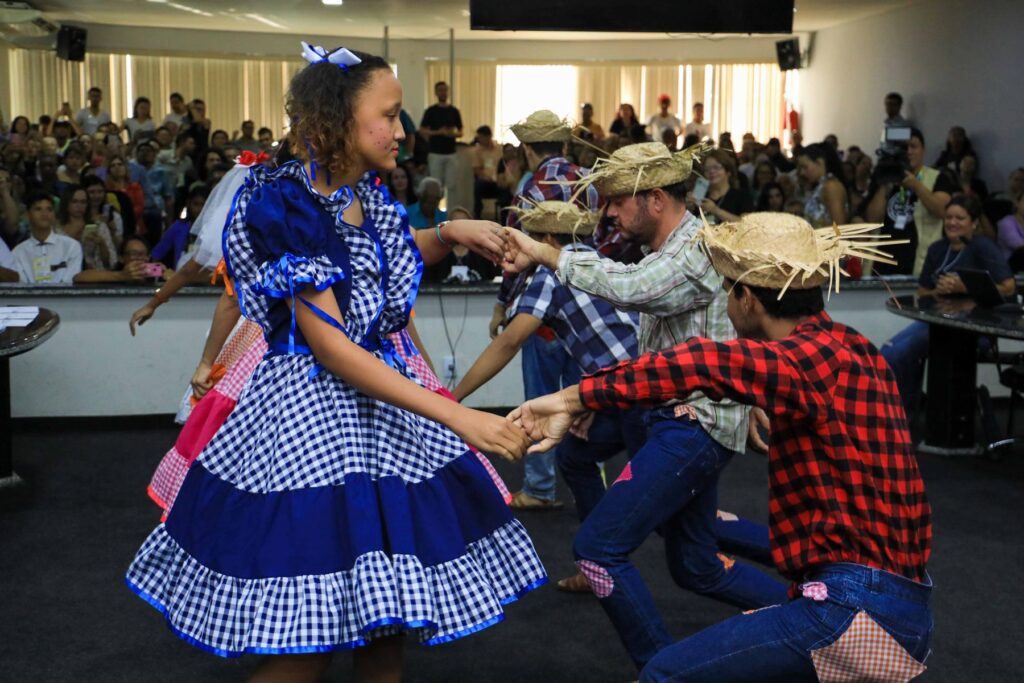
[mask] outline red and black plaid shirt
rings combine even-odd
[[[775,343],[743,339],[717,342],[695,337],[673,348],[616,365],[584,378],[579,385],[582,401],[590,409],[625,408],[638,402],[655,404],[700,390],[716,401],[726,398],[765,409],[771,422],[769,526],[774,563],[782,574],[797,581],[816,565],[846,561],[885,570],[916,580],[923,580],[931,542],[931,512],[911,444],[905,416],[893,376],[877,349],[862,335],[821,313],[799,325],[791,336]]]

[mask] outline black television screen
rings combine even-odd
[[[471,28],[481,30],[506,30],[691,33],[792,33],[794,0],[652,0],[636,5],[617,0],[470,0]]]

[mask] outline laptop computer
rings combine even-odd
[[[1000,293],[993,278],[988,270],[966,269],[955,270],[967,289],[967,293],[980,308],[993,308],[1009,302]]]

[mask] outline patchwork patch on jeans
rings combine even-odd
[[[859,611],[843,635],[831,645],[811,651],[810,655],[821,683],[905,683],[925,671],[926,667],[915,659],[882,627],[864,611]]]
[[[591,561],[587,560],[579,560],[576,563],[580,571],[585,577],[594,593],[599,598],[604,598],[610,596],[614,589],[614,581],[606,569]]]

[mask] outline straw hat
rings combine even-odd
[[[711,225],[705,222],[698,236],[717,271],[733,282],[780,290],[780,299],[788,288],[809,289],[828,283],[829,290],[839,291],[839,274],[848,275],[840,266],[840,259],[851,256],[892,264],[891,256],[877,247],[904,243],[908,240],[889,240],[887,235],[873,234],[880,224],[861,224],[827,227],[815,229],[804,219],[789,214],[761,212],[744,215],[738,222]]]
[[[597,159],[591,173],[576,183],[580,186],[576,194],[592,183],[603,196],[619,196],[675,184],[686,180],[692,172],[694,163],[711,147],[708,143],[700,143],[679,152],[671,152],[662,142],[646,142],[625,146],[615,151],[610,157]]]
[[[517,209],[517,216],[523,229],[530,233],[566,234],[584,237],[592,234],[599,220],[599,213],[587,211],[574,202],[554,201],[544,201],[534,204],[530,208],[522,209]]]
[[[522,143],[550,142],[561,142],[568,141],[571,137],[572,126],[565,120],[561,119],[554,113],[548,110],[540,110],[531,114],[523,121],[511,126],[510,129]]]

